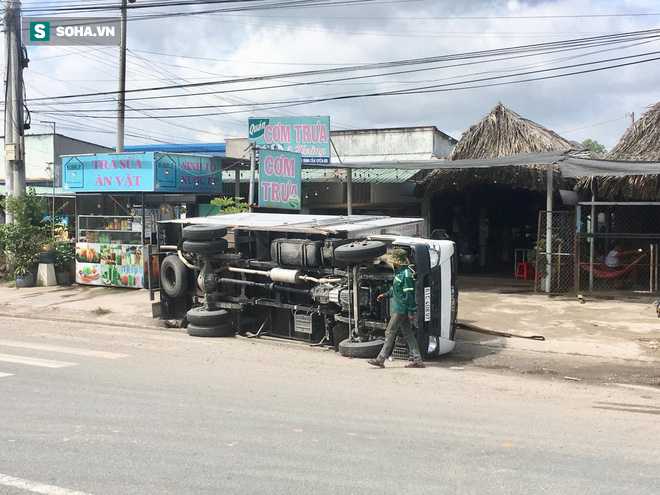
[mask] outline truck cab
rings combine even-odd
[[[211,337],[240,334],[255,337],[268,335],[320,345],[331,345],[344,356],[375,357],[380,350],[390,313],[389,300],[377,301],[377,296],[391,288],[393,269],[386,261],[392,249],[401,248],[408,254],[416,281],[417,314],[413,326],[423,358],[449,352],[454,348],[458,297],[456,282],[457,252],[455,243],[446,239],[428,239],[421,237],[424,219],[377,216],[323,216],[257,213],[240,213],[220,216],[165,221],[160,223],[161,239],[167,239],[159,248],[159,298],[155,313],[163,319],[180,321],[192,336]],[[408,351],[403,339],[397,339],[393,352],[394,357],[408,358]]]

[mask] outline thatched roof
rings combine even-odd
[[[511,189],[521,189],[542,192],[546,191],[547,181],[547,165],[513,165],[484,168],[466,168],[440,169],[436,170],[429,175],[424,183],[426,193],[434,195],[441,193],[454,193],[468,187],[483,185],[505,187]],[[554,166],[553,183],[555,191],[562,189],[572,189],[576,180],[562,178],[558,166]]]
[[[575,186],[575,190],[590,192],[593,190],[597,191],[597,196],[600,201],[623,201],[627,200],[648,201],[660,201],[660,175],[654,174],[647,174],[645,175],[634,175],[622,176],[618,175],[606,176],[594,176],[584,177],[579,180]]]
[[[477,124],[470,127],[462,136],[450,155],[449,160],[487,158],[576,148],[575,143],[571,143],[554,132],[536,123],[521,117],[516,113],[506,108],[499,102],[496,107]]]
[[[576,143],[572,143],[542,126],[521,117],[500,103],[479,123],[471,127],[464,133],[447,160],[489,159],[508,156],[564,150],[576,148]],[[497,185],[518,189],[546,191],[547,165],[516,165],[481,168],[477,170],[470,168],[461,168],[458,162],[456,168],[450,169],[445,168],[434,170],[426,179],[422,187],[426,194],[436,194],[442,192],[458,191],[463,188],[478,185]],[[555,168],[554,181],[555,189],[571,188],[574,181],[564,180]]]
[[[618,143],[607,156],[608,159],[615,160],[646,161],[660,161],[660,102],[654,105],[642,115],[642,117],[629,128]]]

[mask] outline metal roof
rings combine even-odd
[[[420,169],[369,169],[358,169],[353,171],[352,179],[353,183],[402,183],[412,179],[416,174],[420,172]],[[303,168],[301,172],[301,178],[302,182],[346,182],[346,170],[341,168],[325,168],[321,169],[313,168]],[[233,183],[235,180],[235,171],[222,171],[222,182]],[[249,170],[240,170],[240,183],[249,183]],[[254,174],[257,181],[259,177],[258,169]]]
[[[124,152],[128,153],[143,152],[186,153],[201,153],[225,156],[226,147],[226,143],[223,142],[219,143],[194,143],[142,145],[124,146]]]

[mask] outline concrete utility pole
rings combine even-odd
[[[118,109],[117,114],[117,137],[116,152],[120,153],[124,151],[124,133],[125,111],[125,94],[126,72],[126,54],[127,22],[127,0],[121,0],[120,44],[119,59]],[[135,0],[130,1],[132,4]]]
[[[5,186],[7,195],[20,195],[25,192],[26,182],[24,156],[23,85],[22,71],[27,65],[27,60],[23,54],[20,19],[20,2],[16,0],[7,0],[4,20],[6,32],[5,120],[5,145],[6,177]],[[12,215],[7,215],[6,219],[8,223],[13,221]]]

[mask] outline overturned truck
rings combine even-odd
[[[416,280],[417,313],[413,326],[423,358],[450,352],[454,347],[458,294],[456,284],[457,254],[454,241],[421,238],[423,219],[374,216],[321,216],[261,213],[240,213],[219,216],[166,221],[159,224],[160,301],[155,304],[155,314],[163,319],[180,321],[191,336],[206,337],[230,336],[236,333],[251,336],[269,335],[323,345],[331,345],[344,356],[375,357],[380,350],[390,313],[389,299],[377,300],[377,296],[391,288],[393,271],[386,261],[388,253],[397,247],[407,251]],[[397,340],[393,352],[394,357],[408,358],[408,350],[402,338]]]

